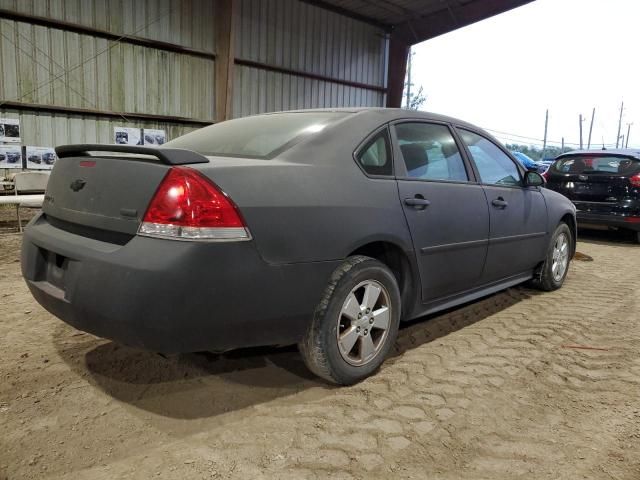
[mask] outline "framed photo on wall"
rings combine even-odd
[[[21,142],[20,127],[19,119],[0,118],[0,143],[15,143],[19,144]]]
[[[0,169],[22,169],[23,167],[22,147],[18,145],[0,145]]]
[[[26,168],[30,169],[47,170],[52,169],[57,157],[54,149],[50,147],[43,147],[27,146],[25,149]]]
[[[143,145],[142,132],[141,128],[122,127],[114,127],[114,143],[121,145]]]

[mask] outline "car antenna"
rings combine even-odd
[[[604,142],[604,137],[602,137],[602,150],[606,150],[606,148]]]

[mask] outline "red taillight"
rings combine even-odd
[[[625,217],[624,221],[627,223],[640,223],[640,217],[628,216],[630,217]]]
[[[545,181],[546,182],[548,182],[549,176],[548,170],[544,172],[541,175]]]
[[[250,237],[245,224],[236,207],[228,196],[209,180],[197,171],[186,167],[174,167],[169,170],[158,188],[145,214],[139,231],[141,235],[188,239],[227,240],[248,240]]]
[[[639,187],[640,187],[640,174],[637,174],[629,178],[629,180],[632,186]]]

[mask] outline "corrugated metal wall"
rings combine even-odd
[[[75,142],[113,142],[113,125],[166,129],[169,139],[196,128],[197,124],[130,119],[75,113],[48,113],[26,110],[17,111],[1,105],[3,101],[81,108],[109,112],[129,112],[212,121],[216,118],[215,99],[215,60],[204,56],[108,40],[97,35],[73,32],[53,26],[41,26],[22,21],[0,19],[0,115],[21,119],[23,144],[49,146]],[[236,58],[291,71],[287,72],[267,70],[259,66],[234,65],[233,116],[288,109],[349,106],[382,106],[384,102],[386,37],[382,29],[297,0],[238,0],[234,19]],[[209,54],[216,54],[214,23],[217,8],[215,0],[0,0],[0,9],[57,20],[116,33],[170,43]],[[326,78],[306,78],[299,73],[309,73]],[[348,83],[367,84],[368,88]]]
[[[20,119],[22,144],[33,146],[55,146],[73,143],[99,143],[110,144],[114,143],[114,126],[161,129],[166,130],[168,140],[174,138],[200,127],[177,123],[119,119],[113,118],[100,118],[93,115],[57,114],[42,112],[25,112],[0,108],[0,118],[16,118]]]
[[[234,117],[238,117],[266,112],[308,108],[374,106],[384,106],[384,94],[376,91],[342,85],[337,83],[305,78],[301,76],[284,74],[246,66],[237,65],[234,80],[234,98],[233,109]]]
[[[0,8],[22,13],[40,16],[109,31],[116,34],[134,35],[139,37],[166,42],[210,52],[215,52],[214,37],[212,30],[212,19],[214,14],[215,0],[0,0]]]
[[[0,32],[2,63],[2,81],[0,85],[0,99],[32,103],[87,108],[120,112],[131,112],[178,116],[208,120],[214,118],[214,60],[123,43],[114,44],[105,39],[2,19],[0,23]]]
[[[387,39],[384,31],[376,27],[297,0],[240,0],[235,28],[236,34],[235,56],[239,58],[290,70],[320,75],[334,79],[380,87],[384,87],[386,69],[385,60]],[[335,82],[305,78],[301,76],[265,70],[251,66],[236,65],[234,81],[234,117],[264,112],[300,108],[351,106],[384,106],[384,93],[376,90],[349,86]]]
[[[215,118],[215,80],[213,59],[126,43],[119,43],[95,36],[3,19],[0,23],[0,100],[91,109],[114,112],[128,112],[183,117],[211,121]],[[215,2],[198,0],[0,0],[0,7],[8,10],[51,18],[85,26],[166,42],[213,53],[215,36],[212,28]],[[71,113],[57,115],[24,111],[7,116],[21,118],[24,144],[47,146],[73,142],[97,141],[113,143],[113,125],[166,129],[170,139],[194,129],[189,125],[173,124],[169,122],[147,122],[136,119],[115,119]]]

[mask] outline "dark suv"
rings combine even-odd
[[[578,225],[588,227],[601,227],[629,229],[635,232],[636,239],[640,244],[640,151],[627,149],[618,150],[584,151],[574,151],[559,156],[544,175],[547,180],[547,187],[568,197],[576,205]]]

